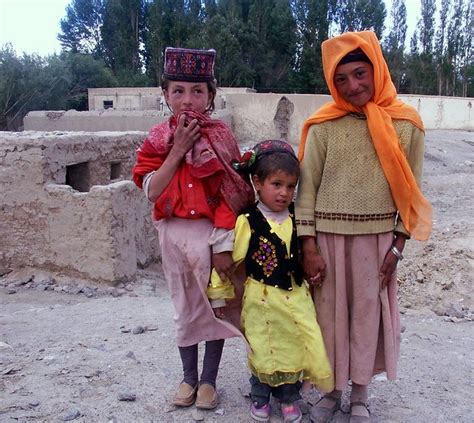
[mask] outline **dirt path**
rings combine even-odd
[[[235,339],[226,343],[218,384],[221,403],[215,411],[199,412],[194,408],[178,409],[168,405],[181,375],[179,358],[174,340],[173,309],[160,272],[145,271],[134,285],[108,289],[56,279],[29,270],[22,272],[12,272],[0,278],[0,422],[45,422],[68,421],[91,422],[190,422],[201,419],[216,422],[250,421],[245,351],[240,341]],[[403,333],[398,381],[389,383],[383,376],[376,377],[370,391],[370,402],[374,422],[474,422],[472,402],[474,395],[474,340],[472,284],[474,258],[473,193],[474,134],[466,132],[433,131],[428,133],[425,172],[425,190],[434,207],[435,221],[433,236],[428,243],[409,242],[400,271]],[[318,397],[315,391],[304,395],[307,403],[314,403]],[[347,413],[337,413],[334,422],[349,422]],[[272,421],[281,421],[276,410]]]
[[[181,376],[179,358],[174,342],[171,304],[164,289],[159,289],[156,296],[86,298],[72,295],[26,290],[11,296],[0,291],[0,322],[2,343],[0,347],[0,421],[41,422],[61,421],[76,415],[79,422],[187,422],[202,417],[207,421],[224,422],[250,421],[247,412],[250,401],[243,396],[248,392],[245,353],[240,342],[234,339],[226,343],[218,385],[221,402],[217,410],[196,414],[195,409],[176,409],[167,405]],[[383,377],[376,377],[371,392],[371,406],[375,422],[472,422],[474,418],[471,401],[474,396],[472,352],[474,347],[472,322],[453,323],[436,316],[425,316],[412,310],[401,317],[406,329],[403,333],[399,380],[390,383]],[[348,415],[340,413],[335,417],[335,422],[348,422]],[[143,334],[128,332],[139,326],[148,328]],[[319,397],[313,392],[304,398],[313,403]],[[120,396],[137,399],[133,401],[120,401]]]

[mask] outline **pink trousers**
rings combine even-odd
[[[393,240],[392,232],[369,235],[342,235],[323,233],[318,233],[318,241],[326,266],[326,278],[321,287],[314,290],[314,296],[318,318],[329,359],[335,375],[336,389],[341,390],[345,388],[349,380],[361,385],[369,385],[374,374],[386,371],[388,379],[395,380],[400,344],[400,320],[397,299],[397,283],[395,274],[387,288],[381,290],[380,268]]]

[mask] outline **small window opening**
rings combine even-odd
[[[71,186],[74,189],[80,192],[88,192],[90,188],[90,181],[89,162],[77,163],[79,164],[70,165],[66,167],[66,184]]]
[[[115,162],[117,163],[111,163],[110,174],[110,180],[115,180],[120,178],[121,176],[122,167],[120,162]]]
[[[106,109],[113,108],[113,101],[109,100],[104,100],[103,103],[103,108]]]

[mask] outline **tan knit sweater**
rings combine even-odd
[[[298,235],[315,235],[315,231],[342,234],[369,234],[396,231],[408,234],[401,221],[397,221],[397,210],[393,201],[389,185],[385,177],[369,134],[365,118],[348,115],[341,118],[314,125],[309,129],[301,171],[296,203],[296,220]],[[401,144],[418,184],[421,180],[424,148],[424,133],[408,121],[394,119],[393,123]]]

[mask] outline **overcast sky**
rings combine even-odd
[[[17,53],[37,53],[42,56],[60,52],[60,45],[57,39],[57,35],[60,31],[59,21],[65,17],[65,9],[71,0],[0,0],[0,47],[9,42]],[[408,33],[406,42],[408,46],[420,12],[420,0],[406,0],[407,12]],[[385,0],[387,9],[386,26],[390,25],[389,15],[391,4],[391,0]]]

